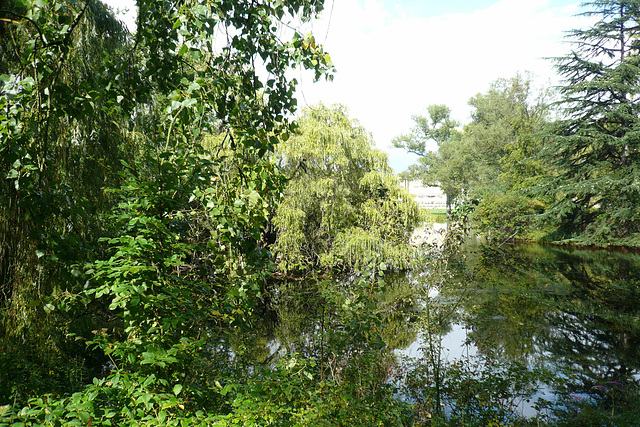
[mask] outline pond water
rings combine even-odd
[[[384,323],[381,334],[388,348],[399,360],[389,370],[398,369],[388,380],[399,385],[421,368],[427,373],[412,385],[433,389],[434,375],[453,375],[449,383],[442,378],[435,383],[444,400],[461,398],[456,384],[472,379],[484,388],[507,387],[515,382],[529,393],[511,402],[524,416],[530,417],[549,407],[534,401],[538,398],[559,406],[566,414],[582,410],[579,405],[597,408],[599,404],[606,413],[617,416],[628,408],[640,407],[640,399],[637,394],[640,377],[640,254],[627,251],[579,249],[546,245],[514,245],[491,248],[473,244],[453,256],[429,262],[422,271],[406,274],[385,276],[385,293],[380,302],[384,307]],[[299,282],[290,284],[279,292],[270,315],[262,316],[270,322],[261,338],[263,359],[286,352],[327,359],[331,342],[338,342],[337,333],[321,334],[333,328],[343,328],[342,341],[357,337],[360,329],[345,329],[345,322],[325,311],[326,296],[320,296],[317,285],[310,287]],[[400,396],[414,401],[426,398],[427,393],[413,389]],[[340,284],[346,290],[340,305],[350,304],[349,290],[354,282],[353,278]],[[527,378],[528,384],[521,383],[526,372],[538,372]],[[492,369],[486,376],[481,371],[485,365]],[[466,370],[462,372],[456,363],[464,365]]]
[[[440,337],[442,357],[447,364],[462,359],[481,356],[506,363],[519,362],[529,367],[543,367],[555,376],[555,382],[540,382],[531,402],[540,397],[550,401],[569,396],[577,402],[608,392],[615,387],[636,385],[640,377],[640,255],[626,251],[576,249],[546,245],[518,245],[491,249],[478,245],[470,245],[453,265],[454,275],[441,287],[438,298],[447,302],[456,297],[458,304]],[[398,353],[415,358],[424,357],[425,333],[419,333],[417,339]],[[530,403],[522,406],[525,415],[532,415],[534,410]]]
[[[464,267],[465,281],[451,288],[460,295],[464,324],[468,330],[468,338],[477,347],[488,348],[505,357],[535,363],[550,363],[558,369],[568,369],[594,383],[604,380],[620,380],[636,374],[640,366],[640,255],[631,253],[599,250],[573,250],[550,246],[528,245],[491,250],[480,246],[468,253]]]

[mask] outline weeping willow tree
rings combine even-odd
[[[343,106],[326,107],[319,105],[306,109],[299,120],[297,133],[278,147],[277,156],[279,164],[289,179],[281,202],[274,219],[277,230],[277,239],[274,247],[281,270],[288,271],[318,266],[350,270],[384,263],[393,268],[406,268],[411,261],[410,235],[419,221],[420,216],[416,202],[406,193],[398,187],[397,180],[392,174],[384,154],[375,149],[370,134],[356,121],[350,119]]]
[[[52,313],[52,299],[66,289],[75,289],[79,282],[68,266],[88,259],[91,253],[98,250],[97,240],[104,232],[103,213],[112,207],[102,188],[117,184],[120,159],[130,157],[134,150],[127,138],[127,107],[117,100],[124,96],[124,87],[116,81],[123,78],[125,65],[122,61],[129,38],[126,29],[101,2],[3,2],[0,12],[0,174],[3,179],[0,186],[0,336],[4,373],[14,379],[29,379],[20,386],[29,391],[65,389],[82,381],[81,362],[73,362],[74,355],[79,349],[65,338],[63,319]],[[79,367],[71,377],[65,370],[70,361]],[[20,394],[14,383],[13,390],[1,390],[15,396]],[[72,379],[65,384],[59,381],[62,376]]]

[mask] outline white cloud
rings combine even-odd
[[[340,102],[348,106],[353,117],[359,119],[366,128],[372,132],[379,148],[392,152],[392,164],[397,170],[406,167],[406,154],[388,148],[393,137],[409,131],[412,125],[411,114],[424,114],[428,105],[442,103],[452,107],[454,117],[463,122],[467,121],[469,112],[468,101],[475,94],[486,91],[493,80],[514,76],[518,72],[530,71],[543,81],[554,79],[552,64],[543,58],[567,54],[568,47],[563,42],[564,32],[575,28],[579,21],[574,15],[578,12],[578,4],[562,7],[552,7],[550,0],[502,0],[487,8],[467,13],[458,13],[432,17],[408,16],[396,7],[387,9],[382,1],[336,0],[329,25],[327,16],[313,26],[318,39],[323,40],[325,28],[329,28],[325,46],[338,70],[334,83],[310,83],[311,76],[304,79],[302,88],[307,104],[322,101],[326,104]],[[332,9],[330,0],[325,15]]]

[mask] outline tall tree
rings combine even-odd
[[[543,206],[539,202],[522,194],[522,190],[549,174],[547,166],[539,160],[537,155],[542,146],[541,132],[549,116],[548,91],[534,89],[531,75],[519,74],[509,79],[497,79],[486,93],[475,95],[468,103],[473,107],[472,120],[464,129],[464,135],[474,167],[474,175],[468,190],[469,196],[479,201],[471,217],[475,225],[485,232],[488,237],[503,241],[514,237],[523,238],[531,231],[532,217]]]
[[[419,179],[428,185],[440,185],[447,196],[447,205],[450,206],[451,199],[460,192],[462,179],[455,178],[450,174],[454,169],[450,161],[456,156],[451,156],[451,149],[456,146],[454,141],[458,141],[459,133],[455,128],[460,124],[451,118],[451,109],[444,105],[431,105],[427,107],[428,117],[415,114],[412,118],[415,125],[409,134],[400,135],[392,140],[393,145],[398,148],[403,148],[409,152],[421,156],[417,165],[412,165],[401,176],[406,179]],[[465,168],[456,168],[459,173]]]
[[[414,116],[416,126],[410,135],[404,135],[393,140],[395,145],[422,156],[418,164],[409,169],[405,176],[422,178],[426,183],[440,185],[447,194],[449,199],[457,197],[463,193],[473,198],[481,198],[492,192],[505,191],[516,186],[521,186],[531,177],[543,173],[544,169],[540,163],[531,160],[541,145],[536,134],[548,116],[547,92],[533,90],[530,75],[518,75],[510,79],[499,79],[492,83],[488,91],[470,98],[469,103],[472,107],[471,122],[465,125],[462,131],[455,130],[457,123],[451,119],[449,108],[442,106],[429,106],[430,119],[420,116]],[[435,142],[431,147],[427,146],[429,141]]]
[[[585,3],[589,10],[583,14],[598,20],[591,28],[575,30],[571,34],[575,48],[570,54],[557,60],[557,70],[565,79],[565,84],[561,89],[565,118],[554,124],[546,153],[548,159],[557,165],[559,173],[540,187],[546,194],[554,197],[554,201],[546,213],[546,218],[559,225],[561,236],[582,243],[607,245],[615,243],[640,245],[640,212],[638,208],[640,201],[640,60],[638,40],[640,33],[640,4],[636,1],[601,0]]]
[[[345,108],[341,106],[328,107],[318,105],[305,109],[299,121],[298,131],[287,141],[280,144],[276,152],[280,165],[289,179],[274,219],[278,232],[275,249],[278,254],[280,268],[286,271],[316,265],[351,270],[367,266],[372,261],[377,265],[382,262],[393,268],[407,268],[410,264],[412,252],[408,244],[410,235],[419,221],[418,205],[408,194],[399,188],[383,153],[375,149],[371,136],[357,121],[350,119]]]
[[[535,157],[542,144],[538,134],[548,117],[549,109],[548,103],[549,95],[547,90],[537,90],[533,87],[532,76],[528,74],[519,74],[509,79],[502,78],[493,82],[486,93],[478,94],[470,99],[469,105],[473,107],[471,115],[472,121],[464,127],[465,138],[470,138],[477,164],[477,174],[475,187],[471,190],[477,198],[494,191],[506,191],[544,172],[539,164],[537,168],[528,160]]]
[[[121,60],[125,55],[129,35],[104,4],[97,2],[52,2],[8,1],[0,7],[0,193],[0,351],[7,374],[17,379],[24,374],[12,367],[33,366],[22,387],[28,392],[53,385],[56,379],[68,377],[63,360],[79,347],[67,341],[57,313],[50,314],[52,298],[64,290],[78,289],[80,279],[71,273],[71,264],[84,262],[93,254],[100,253],[98,240],[109,228],[102,215],[113,206],[103,188],[119,183],[120,159],[134,156],[133,144],[125,143],[131,109],[124,87],[126,63]],[[49,390],[77,385],[73,380]],[[14,396],[19,397],[23,391],[16,387]]]
[[[219,337],[220,325],[239,324],[256,301],[269,271],[268,254],[258,244],[272,197],[279,192],[279,175],[266,156],[280,137],[290,131],[289,117],[296,111],[295,82],[286,74],[294,67],[312,68],[318,78],[331,70],[330,58],[312,37],[291,28],[311,19],[324,8],[321,0],[267,1],[187,0],[176,2],[138,0],[137,34],[129,35],[101,1],[20,0],[0,3],[0,312],[3,320],[0,330],[0,401],[22,403],[32,395],[80,390],[73,399],[58,401],[60,411],[42,410],[28,423],[48,422],[116,425],[167,424],[151,401],[165,401],[181,392],[199,400],[209,380],[203,368],[214,363],[209,340]],[[32,354],[16,354],[34,343],[46,343],[44,354],[56,355],[63,366],[46,367]],[[84,368],[90,352],[98,359],[89,375],[103,376],[105,366],[111,370],[111,379],[97,378],[89,385]],[[73,404],[94,401],[96,410],[91,416]],[[137,411],[127,406],[133,401],[141,403]],[[183,411],[173,400],[170,411]],[[60,380],[78,378],[72,385]],[[215,424],[199,419],[198,425]],[[52,411],[59,421],[50,421]],[[219,136],[220,144],[209,142]]]
[[[444,105],[430,105],[427,109],[428,117],[417,115],[412,116],[415,125],[410,134],[407,134],[394,138],[393,145],[399,148],[403,148],[411,153],[423,156],[451,137],[455,133],[455,129],[459,124],[451,118],[451,109]]]

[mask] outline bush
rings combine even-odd
[[[533,223],[532,221],[533,215],[540,213],[544,210],[544,205],[540,202],[515,193],[496,193],[484,198],[478,205],[471,217],[475,226],[487,235],[490,239],[502,240],[518,238],[527,238],[532,229]]]

